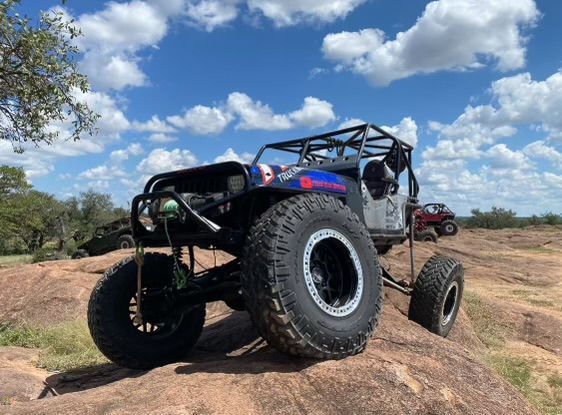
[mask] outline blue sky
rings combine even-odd
[[[77,42],[82,52],[78,67],[91,78],[92,92],[78,97],[91,104],[102,116],[98,135],[73,144],[62,140],[51,148],[29,149],[22,155],[13,155],[8,143],[0,143],[0,163],[24,166],[35,187],[64,198],[90,187],[111,194],[123,207],[151,175],[161,171],[228,159],[248,160],[265,143],[317,133],[362,120],[389,127],[392,132],[416,145],[415,161],[423,201],[444,201],[462,215],[477,207],[486,209],[493,205],[512,208],[522,215],[562,210],[562,29],[559,24],[562,2],[523,0],[440,0],[432,2],[407,0],[153,0],[105,3],[69,0],[63,9],[58,2],[22,0],[21,12],[36,17],[41,10],[57,9],[75,19],[85,35]],[[63,138],[67,125],[55,125]]]

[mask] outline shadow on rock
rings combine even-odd
[[[57,395],[61,395],[90,389],[109,384],[127,378],[135,378],[143,375],[146,371],[141,371],[122,368],[113,364],[105,364],[101,365],[71,370],[55,374],[48,377],[45,381],[46,386],[45,391],[45,396],[49,396],[48,393]]]
[[[268,372],[288,373],[300,371],[318,362],[316,359],[304,359],[287,356],[278,352],[269,346],[259,335],[252,324],[249,315],[245,312],[233,312],[226,317],[207,326],[193,353],[187,361],[187,365],[178,366],[174,371],[179,374],[210,373],[239,374],[256,374]]]
[[[222,318],[207,325],[196,347],[182,362],[188,364],[179,366],[174,370],[178,374],[210,373],[251,374],[270,372],[298,372],[318,362],[312,359],[300,359],[283,355],[271,348],[258,334],[251,323],[249,316],[246,312],[232,312]],[[46,380],[46,386],[42,397],[78,392],[106,385],[128,378],[136,378],[144,375],[148,372],[123,368],[113,364],[104,364],[97,366],[66,371],[49,376]]]

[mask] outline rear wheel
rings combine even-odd
[[[426,263],[422,269],[414,285],[414,289],[409,308],[409,318],[436,334],[446,338],[456,319],[462,298],[464,283],[464,270],[461,263],[449,257],[441,256],[433,256]]]
[[[288,354],[321,358],[340,358],[362,351],[379,320],[382,304],[382,279],[374,246],[364,226],[348,207],[330,196],[318,194],[303,194],[278,203],[260,217],[250,232],[243,262],[243,284],[246,306],[261,335],[277,349]]]
[[[134,248],[135,246],[135,242],[132,236],[130,235],[124,234],[126,235],[121,235],[118,239],[117,245],[117,249],[127,249]]]
[[[446,220],[444,221],[443,221],[440,227],[440,233],[444,236],[453,236],[457,234],[459,229],[458,225],[455,221],[451,220]]]
[[[143,283],[141,305],[143,320],[142,324],[137,324],[133,321],[137,302],[137,265],[132,257],[118,264],[106,273],[93,290],[88,307],[88,323],[92,337],[100,350],[108,359],[121,366],[134,369],[146,369],[176,361],[188,352],[195,344],[201,333],[205,317],[205,307],[201,305],[194,307],[185,313],[172,313],[174,303],[172,293],[168,288],[172,281],[173,258],[167,255],[151,253],[145,256],[142,278]]]

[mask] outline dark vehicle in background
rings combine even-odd
[[[92,256],[102,255],[109,252],[120,249],[127,249],[135,247],[135,243],[132,234],[130,218],[126,217],[114,221],[99,227],[95,230],[92,238],[80,244],[72,256],[73,259],[77,259]]]
[[[419,209],[415,212],[416,217],[416,221],[423,225],[418,227],[433,228],[438,236],[453,236],[457,234],[459,230],[459,226],[455,221],[455,213],[443,203],[428,203],[423,206],[423,208]]]
[[[146,369],[178,360],[194,346],[204,326],[206,303],[222,300],[233,309],[248,311],[257,330],[274,348],[286,354],[326,359],[337,359],[362,352],[380,320],[383,298],[383,284],[411,296],[409,318],[436,334],[446,336],[455,322],[462,296],[464,276],[462,264],[450,257],[435,255],[426,262],[417,276],[414,260],[414,211],[420,208],[417,197],[419,188],[412,165],[413,147],[373,124],[364,124],[342,130],[266,145],[260,150],[252,163],[226,162],[159,174],[148,180],[143,193],[134,198],[131,205],[131,222],[137,247],[136,254],[111,267],[93,290],[88,307],[88,324],[96,345],[113,362],[129,368]],[[409,275],[399,279],[379,262],[379,256],[408,240],[410,252]],[[233,257],[230,262],[196,271],[196,248],[226,251]],[[171,247],[169,255],[159,252],[144,253],[144,247]]]

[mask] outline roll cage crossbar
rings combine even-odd
[[[261,147],[252,164],[258,164],[265,150],[272,149],[300,155],[296,166],[307,166],[310,162],[330,160],[353,163],[354,167],[359,168],[362,159],[384,158],[393,157],[395,181],[398,181],[400,174],[405,168],[408,172],[409,196],[416,198],[419,190],[419,186],[412,167],[412,153],[414,149],[411,145],[401,140],[374,124],[363,124],[357,126],[313,136],[265,145]],[[336,157],[331,157],[324,152],[335,152]]]

